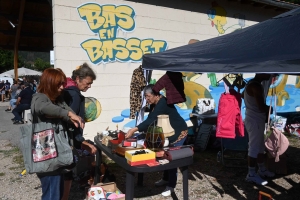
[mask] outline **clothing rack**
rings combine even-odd
[[[242,88],[238,87],[239,86],[235,83],[236,79],[232,85],[226,78],[230,75],[230,73],[228,74],[220,79],[220,80],[217,81],[217,87],[219,84],[219,82],[223,80],[223,82],[230,88],[234,88],[232,87],[237,86],[238,90],[239,94],[240,93],[240,89]],[[238,83],[238,81],[240,82],[240,86],[243,86],[243,82],[245,82],[246,85],[247,81],[244,79],[242,74],[232,74],[235,75],[235,79],[239,78],[241,79],[237,80]]]

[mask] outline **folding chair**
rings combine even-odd
[[[224,166],[229,167],[242,167],[237,165],[231,164],[228,165],[226,161],[229,160],[233,161],[234,160],[245,160],[247,159],[248,149],[248,143],[249,139],[248,138],[248,134],[246,130],[245,129],[245,133],[244,137],[235,136],[237,137],[233,139],[224,138],[220,138],[221,142],[221,151],[218,152],[217,157],[218,161],[221,161]]]

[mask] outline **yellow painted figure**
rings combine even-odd
[[[209,91],[203,86],[195,82],[194,81],[202,75],[191,72],[182,72],[182,73],[184,77],[184,92],[186,96],[186,102],[178,105],[180,108],[185,109],[191,109],[196,105],[197,99],[202,98],[212,98],[212,97]]]
[[[222,27],[227,24],[227,20],[226,17],[227,13],[225,9],[217,4],[218,3],[214,2],[213,1],[212,6],[207,12],[209,19],[211,22],[212,27],[215,27],[219,33],[220,34],[224,34],[225,32],[224,28]]]
[[[281,74],[274,80],[270,86],[270,88],[268,92],[268,96],[271,96],[273,91],[276,95],[277,101],[277,106],[284,106],[285,104],[285,100],[288,100],[290,98],[288,92],[284,90],[287,82],[288,76],[289,75]]]

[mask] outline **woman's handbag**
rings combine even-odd
[[[265,146],[269,153],[274,157],[275,157],[275,162],[279,162],[279,156],[283,154],[287,149],[289,145],[289,142],[285,135],[279,130],[277,128],[273,127],[270,135],[265,141]]]
[[[20,127],[21,133],[21,137],[20,141],[25,167],[28,173],[40,173],[51,172],[59,169],[65,167],[70,166],[73,162],[73,155],[72,150],[67,137],[64,127],[60,124],[52,124],[49,119],[49,122],[44,122],[34,123],[38,120],[33,120],[33,124],[28,125]],[[35,114],[32,115],[35,116]]]
[[[275,127],[276,123],[274,124],[272,128],[270,128],[270,119],[271,107],[273,96],[273,89],[272,91],[272,96],[270,101],[269,114],[267,126],[267,131],[269,132],[271,131],[270,135],[266,138],[265,142],[265,146],[269,153],[274,157],[275,157],[275,162],[279,162],[279,156],[283,154],[287,149],[289,145],[289,141],[286,137],[282,132],[282,131]],[[276,97],[274,101],[275,109],[275,120],[276,118]]]

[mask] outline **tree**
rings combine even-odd
[[[4,50],[0,48],[0,73],[10,70],[14,68],[14,56],[13,51],[5,50]],[[19,55],[18,60],[18,67],[24,66],[23,65],[24,61],[23,60]]]
[[[47,62],[41,59],[42,58],[37,58],[34,63],[33,69],[40,71],[44,71],[43,70],[51,67],[50,62]]]

